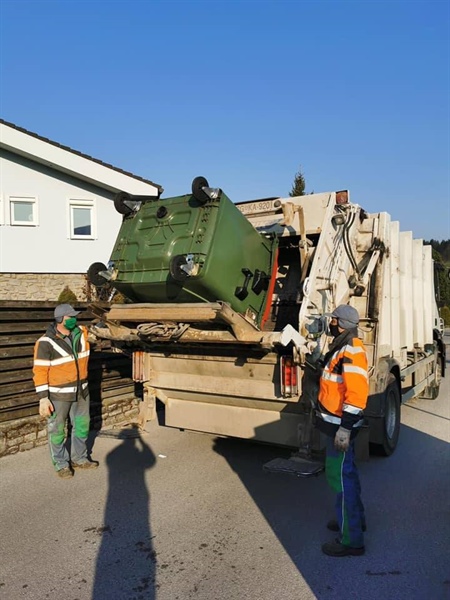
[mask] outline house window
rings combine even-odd
[[[28,226],[38,226],[37,198],[14,197],[10,197],[10,215],[11,225]]]
[[[71,239],[94,239],[95,235],[94,226],[95,225],[94,218],[94,205],[93,201],[83,200],[70,200],[69,207],[70,205],[70,235]]]

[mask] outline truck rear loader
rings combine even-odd
[[[299,457],[314,459],[322,455],[323,441],[313,424],[321,360],[329,345],[328,316],[338,304],[351,304],[360,315],[359,334],[366,346],[369,361],[370,393],[366,412],[366,439],[380,454],[391,455],[399,439],[401,404],[415,397],[436,398],[445,367],[443,324],[436,305],[432,248],[401,229],[386,212],[370,213],[351,201],[348,190],[284,198],[270,198],[233,204],[220,188],[211,188],[203,177],[194,178],[191,194],[168,199],[133,197],[123,193],[116,197],[115,205],[124,218],[109,263],[94,263],[87,272],[91,282],[99,287],[108,285],[128,298],[124,304],[112,304],[108,309],[93,305],[97,319],[91,330],[99,339],[109,339],[119,349],[132,355],[134,380],[143,384],[142,420],[155,418],[157,399],[165,405],[165,426],[249,439],[295,448]]]

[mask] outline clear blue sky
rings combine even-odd
[[[386,210],[416,237],[450,239],[450,14],[448,1],[367,1],[316,0],[166,1],[1,0],[0,116],[10,122],[163,185],[165,197],[189,192],[192,179],[201,174],[235,201],[288,194],[300,164],[307,180],[307,190],[322,191],[350,188],[352,199],[370,211]]]

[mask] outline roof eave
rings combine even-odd
[[[157,184],[107,164],[103,162],[41,137],[0,119],[0,146],[11,152],[52,168],[58,171],[75,177],[112,192],[123,191],[136,195],[160,196],[164,189]]]

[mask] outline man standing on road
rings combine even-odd
[[[36,341],[34,353],[33,376],[37,394],[40,400],[39,412],[42,417],[47,417],[48,439],[52,462],[59,477],[66,478],[74,476],[72,468],[88,469],[96,468],[99,464],[88,460],[86,443],[89,431],[90,417],[89,409],[88,364],[90,349],[87,328],[78,326],[76,316],[80,313],[68,304],[60,304],[54,310],[54,322],[48,328],[45,334]],[[71,452],[70,457],[66,446],[65,431],[68,415],[71,422]]]
[[[326,466],[326,475],[329,485],[336,494],[336,519],[331,520],[327,525],[330,530],[340,532],[338,537],[334,542],[322,544],[322,551],[327,555],[337,557],[362,555],[365,551],[363,533],[366,527],[364,508],[360,497],[361,489],[357,468],[354,461],[354,440],[363,422],[363,411],[366,407],[368,395],[368,361],[364,346],[358,335],[359,315],[355,308],[347,305],[340,305],[333,311],[329,329],[334,338],[323,361],[324,366],[320,381],[316,426],[327,435]]]

